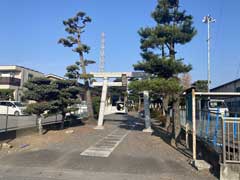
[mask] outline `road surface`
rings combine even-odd
[[[141,132],[144,127],[141,121],[128,116],[120,115],[111,115],[106,117],[105,130],[94,130],[92,125],[87,125],[80,127],[82,133],[73,133],[68,140],[60,143],[53,143],[41,149],[37,149],[29,151],[16,153],[5,156],[0,159],[0,180],[162,180],[169,180],[171,179],[186,180],[190,179],[203,180],[217,179],[207,172],[198,172],[189,165],[189,158],[174,149],[170,146],[157,135]]]

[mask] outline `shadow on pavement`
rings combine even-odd
[[[180,141],[179,143],[178,141],[178,146],[176,147],[171,144],[171,141],[172,137],[170,133],[166,130],[158,123],[152,123],[152,127],[154,131],[151,135],[154,136],[161,138],[164,142],[182,154],[188,158],[191,158],[192,156],[191,152],[185,148],[184,144]],[[134,124],[136,124],[135,128],[132,130],[136,130],[141,131],[143,130],[145,126],[144,121],[140,119],[133,116],[129,115],[129,118],[134,121]],[[120,128],[127,128],[127,124],[122,124],[121,123]]]
[[[140,119],[133,115],[113,114],[105,116],[104,121],[104,123],[112,124],[116,124],[120,128],[133,131],[143,131],[143,130],[145,127],[145,123],[143,119]],[[156,121],[157,122],[152,122],[152,127],[154,131],[151,135],[154,136],[161,138],[164,142],[188,158],[191,158],[192,156],[191,152],[187,149],[185,148],[184,143],[180,141],[176,147],[171,144],[172,135],[166,130]]]

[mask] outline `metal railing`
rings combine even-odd
[[[215,112],[211,112],[207,110],[197,110],[196,115],[196,135],[199,140],[206,143],[210,146],[217,152],[223,156],[223,163],[240,163],[240,120],[239,113],[228,113],[231,115],[228,117],[218,112],[220,111]],[[192,122],[186,118],[186,112],[183,108],[180,112],[180,120],[182,127],[186,127],[187,123],[190,131],[192,130]]]
[[[224,117],[222,123],[222,130],[223,154],[223,163],[240,163],[240,118],[234,117]]]
[[[33,127],[37,127],[38,125],[37,115],[26,115],[19,112],[16,115],[16,110],[13,110],[10,106],[6,105],[7,106],[2,106],[0,110],[0,133],[3,132],[11,131],[21,129]],[[82,119],[87,117],[88,116],[88,112],[85,104],[79,106],[77,111],[75,112],[67,113],[67,117],[66,117],[65,121],[68,121],[74,119]],[[54,114],[51,114],[46,117],[42,119],[42,125],[56,124],[62,122],[62,115],[58,113]]]
[[[180,119],[180,123],[182,127],[185,127],[187,121],[186,114],[186,109],[180,109],[180,116],[179,114]]]
[[[0,84],[3,85],[9,85],[20,86],[21,84],[21,79],[16,78],[12,77],[0,77]]]
[[[220,151],[221,151],[222,137],[222,120],[223,118],[221,113],[220,115],[219,111],[217,112],[212,112],[204,110],[200,110],[202,111],[197,111],[196,116],[196,123],[197,137],[204,141],[205,141],[211,145],[215,150]]]
[[[0,115],[0,132],[5,132],[10,131],[27,128],[33,127],[37,127],[38,125],[37,118],[35,115],[31,115],[25,116],[27,115],[22,116],[18,116],[3,114],[5,115]],[[61,122],[62,116],[59,114],[54,114],[47,117],[42,120],[42,125],[52,124],[59,123]]]

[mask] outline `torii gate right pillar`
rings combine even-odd
[[[151,127],[151,120],[150,116],[149,103],[149,91],[143,91],[144,102],[144,106],[145,120],[145,130],[144,128],[143,132],[147,132],[152,133],[153,131]]]

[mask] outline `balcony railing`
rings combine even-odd
[[[19,79],[11,77],[0,77],[0,85],[7,85],[20,86],[21,84],[21,79]]]

